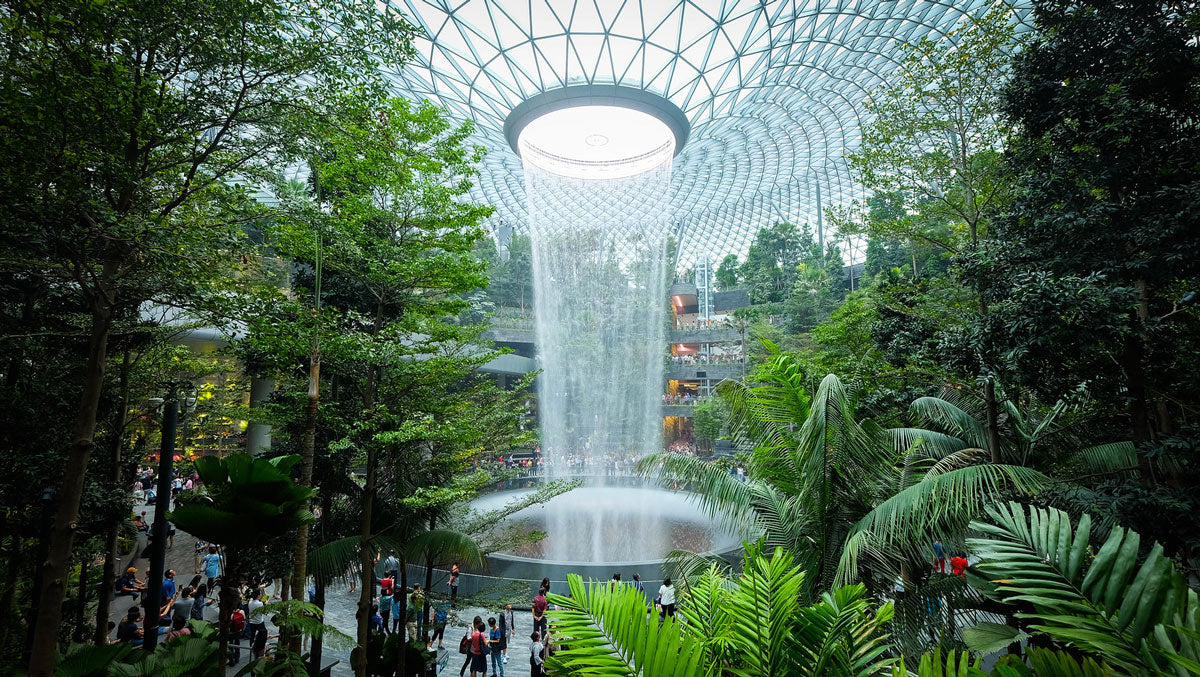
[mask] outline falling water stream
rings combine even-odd
[[[526,162],[525,175],[533,249],[536,335],[541,370],[538,387],[543,458],[550,478],[606,473],[618,464],[626,469],[638,458],[659,449],[661,437],[660,402],[664,369],[667,211],[671,164],[669,156],[661,166],[631,177],[616,179],[575,179],[549,173]],[[579,541],[592,542],[586,561],[607,562],[628,549],[611,547],[614,521],[606,501],[594,501],[583,510],[553,511],[545,520],[548,531],[561,536],[548,541],[547,559],[566,559],[564,533],[576,542],[570,558],[580,560]],[[655,531],[661,528],[652,520],[639,522],[639,531]],[[643,506],[646,516],[655,514],[654,506]],[[640,535],[625,533],[630,540]]]

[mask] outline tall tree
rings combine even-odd
[[[288,0],[223,0],[202,4],[172,0],[150,6],[131,0],[101,3],[53,3],[6,0],[3,7],[6,36],[0,94],[6,111],[0,132],[3,157],[0,239],[4,268],[42,277],[77,293],[86,321],[87,347],[69,451],[55,498],[53,529],[42,575],[30,672],[40,676],[53,672],[60,611],[85,474],[93,448],[110,331],[114,319],[152,299],[187,306],[212,287],[209,278],[231,271],[239,249],[240,215],[228,209],[249,197],[235,182],[251,180],[287,145],[302,135],[313,110],[322,110],[331,92],[350,87],[372,88],[378,62],[402,62],[407,55],[408,26],[375,6],[347,0],[315,4]]]
[[[716,271],[716,278],[718,289],[724,291],[737,287],[740,281],[738,258],[736,254],[728,254],[723,258]]]
[[[970,19],[938,40],[924,38],[910,45],[895,76],[874,93],[865,105],[873,117],[862,128],[862,149],[850,157],[851,166],[870,191],[889,194],[896,207],[893,219],[879,222],[868,219],[863,226],[867,235],[897,236],[933,243],[953,255],[975,254],[988,234],[991,213],[1009,198],[1008,182],[1000,157],[1010,126],[1000,114],[1000,98],[1015,40],[1013,11],[1005,5]],[[981,379],[988,409],[989,448],[995,462],[999,462],[998,416],[992,351],[983,335],[959,348],[971,354],[973,370]],[[979,315],[988,314],[987,302],[980,295],[976,307]]]
[[[1111,1],[1058,1],[1035,2],[1033,41],[1017,58],[1003,108],[1019,132],[1012,138],[1009,167],[1017,181],[1017,197],[1007,215],[994,225],[1000,241],[992,258],[982,260],[977,274],[1002,312],[982,330],[996,333],[1012,366],[1010,380],[1048,396],[1080,390],[1124,411],[1126,424],[1138,442],[1170,437],[1197,402],[1194,386],[1200,366],[1193,357],[1200,346],[1200,315],[1191,304],[1200,285],[1200,137],[1200,51],[1196,43],[1200,4],[1193,2],[1138,3]]]
[[[442,354],[448,345],[457,345],[468,329],[446,321],[465,306],[461,294],[487,285],[483,265],[472,252],[482,233],[480,224],[491,209],[464,201],[483,151],[467,144],[471,125],[452,126],[441,111],[428,103],[417,105],[396,98],[385,102],[342,98],[339,125],[331,130],[313,164],[336,229],[326,250],[337,246],[353,257],[353,263],[338,269],[339,288],[327,302],[341,305],[339,332],[346,356],[342,370],[356,381],[362,414],[349,440],[360,452],[365,470],[358,544],[362,589],[358,613],[359,646],[367,647],[377,526],[375,512],[382,464],[422,435],[428,426],[420,411],[412,411],[407,396],[422,387],[442,383],[435,375],[449,363],[472,357]],[[366,675],[365,651],[356,653],[355,673]]]

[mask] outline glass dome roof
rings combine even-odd
[[[473,198],[497,207],[491,225],[525,230],[525,185],[521,161],[505,139],[506,116],[523,101],[548,91],[576,85],[615,85],[644,90],[666,98],[684,112],[690,124],[690,137],[673,162],[673,220],[682,265],[745,250],[758,228],[780,221],[817,226],[819,208],[858,197],[844,157],[858,147],[863,99],[895,69],[906,41],[926,35],[937,38],[994,3],[988,0],[379,0],[404,13],[426,33],[415,41],[418,58],[391,74],[403,95],[426,98],[477,125],[476,141],[489,150]],[[1021,21],[1028,17],[1027,0],[1009,0]]]

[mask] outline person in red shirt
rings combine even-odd
[[[470,644],[471,660],[471,673],[472,677],[486,677],[488,668],[487,663],[487,657],[483,654],[484,648],[489,644],[489,640],[486,634],[486,627],[480,618],[474,625],[474,630],[471,636]]]
[[[968,566],[968,562],[966,558],[962,557],[961,554],[956,554],[950,558],[950,562],[953,575],[959,576],[961,578],[965,578],[965,570]]]
[[[539,589],[538,595],[533,598],[532,607],[532,612],[534,628],[542,637],[546,637],[547,623],[545,613],[548,607],[548,603],[545,596],[547,591],[544,587]]]

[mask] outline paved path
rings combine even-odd
[[[485,619],[499,614],[499,609],[467,608],[455,610],[445,633],[445,643],[439,657],[439,674],[453,677],[464,662],[465,657],[458,653],[458,643],[467,631],[468,624],[477,614]],[[355,614],[359,595],[343,584],[328,588],[326,592],[326,622],[352,638],[356,635]],[[509,648],[510,659],[505,668],[504,677],[528,677],[530,673],[528,657],[532,619],[529,611],[514,611],[517,626],[516,639]],[[166,569],[175,569],[177,586],[181,589],[190,582],[196,571],[194,556],[194,538],[182,531],[177,531],[173,544],[167,544]],[[138,567],[138,577],[145,580],[148,575],[149,560],[139,557],[145,547],[146,537],[140,533],[137,544],[132,553],[125,553],[119,562],[118,573],[123,573],[128,566]],[[353,675],[347,650],[335,650],[327,647],[324,652],[324,663],[339,661],[330,673],[335,677],[349,677]],[[110,620],[117,624],[136,601],[126,595],[115,598],[110,609]],[[205,619],[215,625],[218,620],[218,605],[214,603],[205,610]],[[144,511],[147,522],[152,522],[155,512],[154,506],[138,505],[134,507],[137,513]],[[239,668],[249,662],[249,650],[242,650],[240,659],[237,664]],[[269,634],[277,634],[278,629],[268,621]],[[275,594],[274,590],[268,588],[268,594]]]

